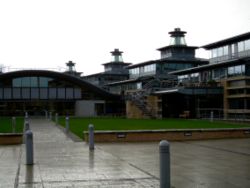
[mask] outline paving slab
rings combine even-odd
[[[52,122],[42,119],[30,119],[31,128],[34,134],[34,165],[26,165],[25,145],[13,146],[0,146],[0,187],[41,188],[61,187],[84,188],[91,187],[118,188],[122,187],[126,188],[139,187],[159,187],[159,143],[97,143],[94,151],[89,151],[88,146],[85,142],[81,142],[72,140],[72,136],[64,133],[63,129],[59,128]],[[224,140],[192,141],[186,142],[170,142],[171,160],[171,185],[175,188],[192,188],[196,187],[213,188],[247,188],[250,184],[250,139],[226,139]]]

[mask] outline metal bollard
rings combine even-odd
[[[52,121],[52,112],[49,112],[49,120]]]
[[[33,165],[33,134],[31,130],[27,130],[25,133],[26,153],[26,164],[29,165]]]
[[[28,112],[26,110],[25,114],[25,118],[28,118]]]
[[[159,145],[160,161],[160,188],[170,188],[170,151],[169,146],[170,148],[169,142],[165,140],[162,140]]]
[[[68,134],[69,130],[69,118],[70,117],[66,116],[65,121],[65,130]]]
[[[24,124],[29,121],[28,113],[26,111],[25,113]]]
[[[210,122],[213,122],[214,118],[214,112],[212,110],[210,113]]]
[[[16,131],[16,117],[12,117],[12,133],[15,133]]]
[[[30,130],[29,122],[25,122],[25,132],[28,130]]]
[[[55,114],[55,120],[57,126],[58,124],[58,113]]]
[[[91,123],[88,128],[89,128],[89,150],[94,150],[94,127]]]

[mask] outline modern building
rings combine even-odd
[[[186,32],[177,27],[174,31],[169,32],[171,41],[169,45],[158,49],[160,53],[160,58],[156,60],[152,60],[136,64],[125,63],[122,59],[122,52],[117,49],[111,52],[112,57],[112,61],[104,64],[104,72],[86,76],[81,76],[81,72],[76,72],[73,61],[69,61],[66,65],[68,66],[68,70],[64,72],[60,72],[44,70],[23,70],[4,73],[0,71],[0,113],[3,115],[23,115],[26,110],[32,115],[40,115],[48,111],[57,112],[60,114],[68,114],[82,116],[115,115],[125,115],[129,118],[203,118],[244,119],[250,119],[250,32],[239,35],[202,46],[206,50],[210,53],[210,59],[197,58],[194,51],[200,47],[187,45],[185,39]]]
[[[132,63],[126,63],[123,61],[122,54],[123,52],[118,49],[114,49],[114,51],[110,52],[112,56],[112,58],[111,62],[105,63],[103,64],[104,68],[104,72],[83,76],[82,79],[92,84],[107,90],[110,88],[108,86],[107,88],[107,84],[119,81],[128,79],[129,74],[127,69],[126,68],[127,66],[131,64]]]
[[[210,55],[209,60],[195,58],[194,53],[195,47],[187,47],[183,39],[184,33],[177,28],[174,32],[170,32],[173,43],[166,47],[160,48],[161,54],[161,59],[130,66],[128,68],[130,72],[130,79],[124,81],[108,84],[112,87],[119,87],[120,90],[125,90],[126,96],[126,109],[128,118],[209,118],[236,119],[250,119],[250,33],[246,33],[203,46],[201,47],[209,51]]]
[[[1,115],[22,115],[27,111],[31,115],[42,115],[47,111],[56,112],[63,115],[70,114],[68,115],[84,116],[109,115],[121,113],[124,109],[124,105],[120,101],[120,97],[110,93],[94,85],[87,82],[80,78],[80,73],[74,72],[74,63],[71,62],[67,63],[69,70],[65,72],[60,72],[44,70],[24,70],[0,73],[0,111]]]
[[[170,117],[162,110],[166,109],[163,106],[165,102],[164,96],[158,93],[167,88],[174,88],[177,84],[177,76],[168,73],[175,71],[186,69],[208,64],[208,60],[195,57],[195,50],[199,47],[193,46],[189,46],[186,44],[185,37],[186,32],[181,30],[180,28],[177,28],[173,31],[169,32],[171,40],[169,45],[158,49],[160,52],[160,59],[145,62],[128,66],[127,68],[129,71],[129,79],[121,81],[108,84],[110,91],[116,94],[126,94],[126,99],[127,117],[132,118],[140,118],[144,117],[151,118],[155,118]]]
[[[196,102],[197,104],[195,117],[206,116],[212,112],[216,116],[220,118],[231,119],[250,119],[250,32],[202,46],[205,49],[209,51],[210,55],[209,64],[207,65],[197,67],[179,71],[172,72],[171,74],[178,75],[178,83],[184,86],[176,90],[177,94],[183,88],[189,88],[191,84],[195,89],[192,91],[196,92],[205,87],[209,88],[214,87],[213,93],[220,88],[221,92],[216,92],[215,98],[210,98],[206,96],[202,98],[196,97]],[[207,105],[201,104],[203,103],[207,103]]]

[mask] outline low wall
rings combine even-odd
[[[250,128],[232,128],[228,129],[186,129],[164,130],[146,130],[124,131],[95,131],[94,136],[95,138],[95,142],[135,142],[158,141],[163,140],[176,141],[199,140],[211,139],[234,138],[250,138]],[[88,132],[84,132],[84,137],[86,142],[88,142]]]
[[[7,145],[22,144],[23,140],[23,134],[21,133],[0,133],[0,145]]]

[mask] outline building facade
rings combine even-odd
[[[205,111],[211,111],[221,118],[230,119],[250,119],[250,33],[245,33],[243,34],[203,46],[210,54],[209,64],[204,66],[200,66],[195,68],[172,72],[172,74],[178,75],[178,83],[183,85],[184,87],[188,87],[188,85],[193,85],[197,88],[205,87],[205,85],[216,88],[221,88],[221,92],[222,100],[216,101],[217,105],[213,104],[207,110],[200,106],[198,108],[196,116],[204,115]],[[214,102],[205,98],[206,101],[211,104]]]
[[[123,62],[122,54],[123,52],[118,49],[114,49],[114,51],[110,52],[112,56],[112,58],[111,62],[105,63],[103,64],[104,68],[104,72],[83,76],[82,79],[92,84],[107,90],[109,90],[109,88],[107,85],[107,84],[119,81],[128,79],[129,75],[128,71],[126,68],[127,66],[131,64],[132,63],[127,63]]]
[[[200,47],[186,45],[185,37],[186,32],[176,27],[175,30],[170,32],[170,41],[169,45],[158,49],[160,53],[160,58],[156,60],[152,60],[136,64],[127,63],[123,62],[122,53],[118,48],[111,52],[112,57],[112,61],[104,64],[104,72],[86,76],[81,76],[81,72],[76,72],[72,61],[67,62],[68,70],[64,72],[59,72],[43,70],[28,70],[0,73],[0,113],[3,115],[22,115],[26,110],[32,115],[44,114],[46,110],[62,114],[68,114],[80,116],[119,115],[125,115],[129,118],[208,118],[210,117],[224,119],[250,119],[250,32],[239,35],[202,46],[210,55],[210,59],[197,58],[194,51]]]
[[[203,46],[210,54],[209,60],[194,58],[194,47],[186,48],[184,39],[180,39],[183,35],[178,28],[175,31],[170,33],[173,40],[179,42],[169,43],[171,45],[160,49],[162,59],[154,61],[146,62],[141,64],[129,66],[130,74],[130,80],[120,82],[111,84],[111,87],[118,87],[126,89],[127,117],[132,118],[211,118],[209,117],[224,119],[250,119],[250,33],[246,33]],[[170,70],[164,67],[175,67]],[[150,65],[153,68],[145,68]],[[177,31],[176,35],[172,34]],[[144,70],[152,70],[148,72]]]
[[[55,112],[64,115],[68,114],[69,115],[93,116],[107,114],[118,113],[122,111],[119,96],[110,93],[85,81],[81,79],[79,75],[70,70],[62,73],[53,71],[41,70],[24,70],[20,71],[16,71],[4,73],[0,73],[0,111],[1,115],[23,115],[25,111],[32,115],[43,115],[46,111]]]

